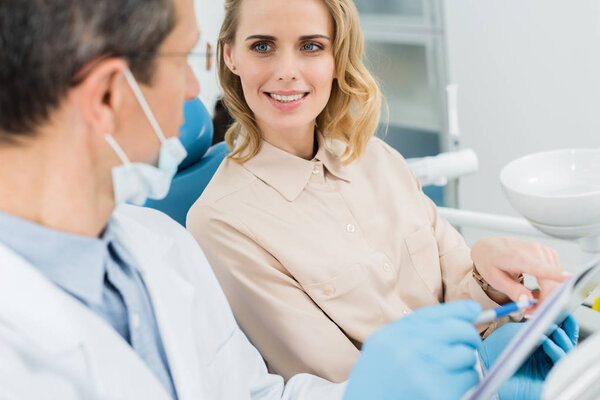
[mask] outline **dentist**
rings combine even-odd
[[[347,388],[304,373],[293,377],[285,385],[281,377],[269,374],[261,356],[240,330],[201,249],[183,228],[159,212],[123,203],[141,204],[148,198],[163,198],[185,152],[176,136],[182,120],[183,101],[197,96],[199,89],[186,58],[199,36],[191,0],[13,0],[0,2],[0,399],[297,399],[386,398],[458,398],[477,382],[474,350],[481,342],[471,322],[481,310],[474,302],[460,302],[427,308],[384,328],[368,340]]]

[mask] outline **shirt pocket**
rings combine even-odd
[[[414,271],[425,284],[436,301],[442,298],[442,288],[443,288],[438,246],[431,227],[427,225],[408,235],[404,239],[410,258],[411,265]]]
[[[374,291],[374,285],[370,284],[366,265],[360,264],[353,264],[335,277],[319,283],[303,285],[305,291],[313,300],[348,336],[361,342],[377,327],[383,323],[383,313],[377,299],[377,295]]]

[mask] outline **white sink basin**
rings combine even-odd
[[[537,223],[530,220],[529,222],[540,231],[548,235],[563,239],[578,239],[584,237],[592,236],[600,234],[600,223],[596,224],[576,226],[556,226]]]
[[[500,179],[504,191],[513,207],[539,229],[554,236],[580,237],[600,233],[600,149],[566,149],[533,154],[512,161],[501,170]]]

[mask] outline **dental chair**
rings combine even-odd
[[[224,142],[218,143],[211,147],[213,135],[213,126],[211,118],[203,104],[198,98],[184,103],[184,123],[180,129],[180,139],[189,154],[180,165],[172,183],[167,197],[161,200],[148,200],[144,206],[156,209],[165,213],[185,227],[186,216],[189,209],[202,193],[214,174],[218,167],[229,152]]]

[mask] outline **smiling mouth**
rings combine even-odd
[[[277,101],[281,103],[288,103],[296,101],[301,99],[307,96],[309,92],[304,92],[306,93],[301,93],[293,95],[285,96],[272,93],[266,93],[268,96]]]

